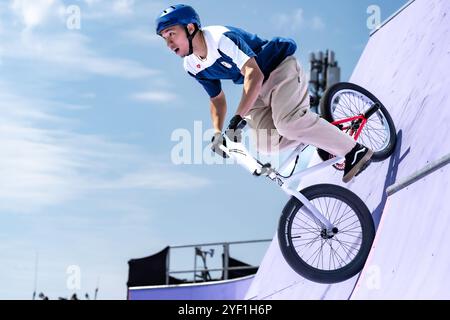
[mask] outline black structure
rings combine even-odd
[[[166,285],[166,269],[168,256],[170,251],[170,247],[166,247],[162,251],[150,256],[142,258],[129,260],[129,272],[127,284],[127,288],[134,287],[149,286],[162,285]],[[244,267],[246,269],[237,269],[239,270],[228,269],[228,275],[227,279],[239,278],[257,273],[258,267],[254,267],[241,261],[228,256],[228,260],[226,264],[225,254],[222,254],[222,263],[224,268]],[[169,276],[169,284],[193,283],[195,281],[188,281]],[[211,277],[202,277],[203,282],[222,280],[226,279],[224,269],[221,279],[211,279]],[[207,270],[206,261],[204,261],[204,270]],[[196,248],[196,254],[202,251],[198,248]],[[199,282],[198,278],[195,282]]]
[[[171,247],[166,247],[165,249],[151,256],[138,259],[133,259],[128,262],[129,266],[129,273],[127,285],[129,287],[161,285],[166,285],[166,261],[170,248]],[[185,283],[181,280],[173,277],[169,277],[169,284],[176,284]]]

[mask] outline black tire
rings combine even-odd
[[[362,270],[371,248],[375,234],[374,222],[369,210],[362,200],[351,191],[340,186],[328,184],[312,185],[300,192],[309,200],[326,216],[325,209],[320,209],[326,206],[326,198],[339,200],[347,205],[355,214],[357,220],[344,228],[341,223],[347,223],[348,218],[339,218],[332,219],[334,213],[330,213],[329,219],[337,227],[341,226],[341,230],[331,239],[323,239],[320,234],[319,227],[304,211],[303,205],[297,198],[293,197],[286,204],[279,222],[278,233],[278,238],[281,251],[285,259],[292,269],[305,278],[318,283],[335,283],[344,281],[354,276]],[[352,255],[345,252],[346,245],[352,249],[358,247],[354,257],[350,258],[348,263],[333,270],[323,268],[324,258],[322,255],[322,269],[320,267],[320,256],[317,266],[313,266],[315,259],[311,265],[301,254],[313,246],[312,241],[296,246],[297,241],[309,241],[308,236],[320,237],[320,248],[328,249],[327,244],[333,252],[333,240],[342,247],[348,258]],[[355,222],[359,222],[361,233],[361,243],[349,245],[347,241],[343,240],[345,228],[351,226],[347,233],[351,240],[359,242],[358,234],[355,230]],[[302,236],[293,236],[293,230],[304,231],[306,239],[301,239]],[[340,212],[342,205],[337,207],[335,202],[333,208]],[[299,218],[309,218],[312,225]],[[299,253],[295,248],[306,246]],[[298,228],[298,223],[302,223],[306,228]],[[343,260],[341,255],[336,255]],[[336,253],[340,247],[336,247]],[[344,217],[349,213],[344,213]]]
[[[375,103],[380,104],[380,109],[369,118],[368,122],[361,132],[358,142],[365,145],[373,150],[374,154],[371,160],[375,162],[382,161],[391,156],[394,151],[397,138],[396,130],[393,120],[385,107],[374,95],[365,89],[353,83],[342,82],[334,85],[325,92],[321,100],[320,107],[320,114],[327,121],[332,122],[340,118],[349,117],[364,113],[369,107]],[[339,104],[341,100],[349,106],[342,106],[336,111],[335,103]],[[327,154],[320,154],[322,159],[327,158]],[[381,125],[384,129],[379,129]]]

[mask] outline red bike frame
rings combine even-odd
[[[359,115],[353,117],[339,120],[332,122],[333,125],[338,126],[345,123],[359,120],[362,122],[361,123],[355,135],[355,132],[351,125],[345,126],[344,126],[340,129],[343,131],[349,131],[350,136],[353,136],[355,140],[357,140],[363,128],[367,122],[367,120],[363,115]]]

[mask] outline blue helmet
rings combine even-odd
[[[201,28],[201,24],[200,19],[198,15],[194,9],[187,5],[179,4],[171,6],[163,11],[156,20],[156,33],[159,35],[161,31],[169,27],[177,25],[181,25],[186,27],[189,23],[195,24],[199,28]]]

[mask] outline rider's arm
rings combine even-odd
[[[255,59],[256,58],[250,58],[244,65],[241,70],[241,72],[244,76],[244,83],[243,94],[240,103],[236,112],[237,115],[244,117],[255,103],[261,89],[264,79],[264,75],[260,69]]]
[[[225,95],[223,91],[221,91],[219,95],[210,99],[210,107],[212,123],[215,130],[215,132],[222,132],[223,127],[225,118],[226,116],[227,108]]]

